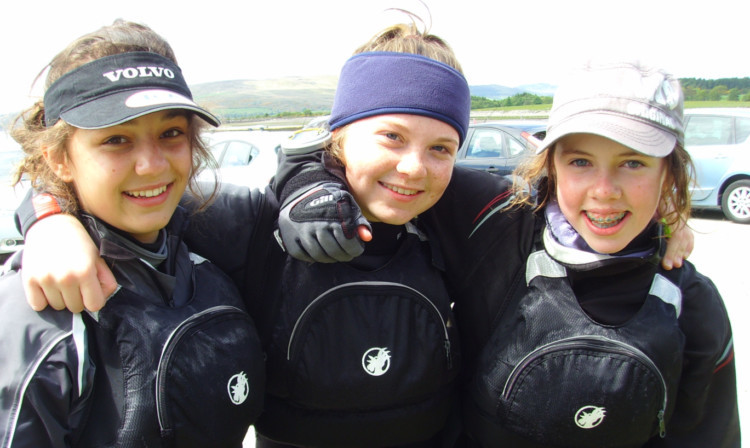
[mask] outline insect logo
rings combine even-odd
[[[590,405],[580,408],[575,415],[575,422],[578,427],[585,429],[591,429],[596,427],[602,423],[606,414],[606,408]]]
[[[388,348],[373,347],[365,352],[362,358],[362,366],[367,373],[373,376],[380,376],[386,373],[390,366],[390,361],[391,357]]]
[[[227,384],[227,389],[231,402],[236,405],[242,404],[247,398],[249,394],[249,383],[246,374],[243,372],[239,372],[231,377]]]

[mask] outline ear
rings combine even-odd
[[[42,153],[47,164],[54,173],[64,182],[68,183],[74,181],[70,167],[70,161],[64,151],[54,151],[50,148],[46,146],[42,148]]]

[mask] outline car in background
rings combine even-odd
[[[277,156],[274,148],[287,134],[283,133],[264,131],[228,131],[209,134],[204,136],[218,165],[218,169],[215,173],[220,182],[241,185],[253,188],[264,188],[276,172]],[[214,173],[205,170],[199,176],[199,180],[213,180]]]
[[[750,224],[750,108],[702,108],[685,110],[685,148],[691,156],[695,167],[695,184],[691,189],[691,204],[695,209],[706,208],[721,209],[726,218],[737,223]]]
[[[12,254],[23,247],[23,238],[16,228],[14,216],[16,209],[25,196],[29,186],[29,180],[23,180],[16,186],[11,185],[12,176],[18,164],[23,159],[24,154],[19,145],[4,132],[0,137],[0,264],[4,263]]]
[[[470,124],[465,141],[458,151],[456,159],[456,165],[483,170],[497,175],[510,176],[519,163],[534,154],[535,147],[529,136],[541,140],[546,136],[546,122],[533,120],[505,120]]]

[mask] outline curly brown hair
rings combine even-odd
[[[46,151],[52,160],[61,160],[67,157],[67,142],[76,128],[61,120],[53,126],[45,127],[45,109],[43,101],[39,100],[15,119],[11,134],[25,152],[25,157],[12,178],[16,185],[25,173],[29,177],[33,188],[53,194],[64,204],[67,212],[74,213],[78,210],[78,203],[73,186],[60,180],[44,159]],[[152,52],[168,58],[177,64],[177,60],[169,43],[147,26],[118,19],[114,23],[80,37],[55,56],[39,75],[37,81],[46,70],[45,90],[64,74],[89,62],[111,55],[140,51]],[[196,175],[205,169],[214,167],[215,162],[200,135],[209,125],[191,113],[189,118],[189,135],[192,151],[192,166],[189,190],[199,203],[198,211],[204,209],[216,195],[216,180],[210,192],[202,192],[195,183]]]

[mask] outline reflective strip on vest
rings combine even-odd
[[[682,296],[680,288],[660,274],[656,274],[649,293],[659,298],[666,303],[673,305],[675,309],[677,318],[679,318],[681,313],[681,308]]]
[[[543,250],[542,250],[531,253],[527,260],[526,275],[527,287],[533,279],[538,276],[541,276],[553,278],[562,278],[567,276],[567,270],[553,259]]]

